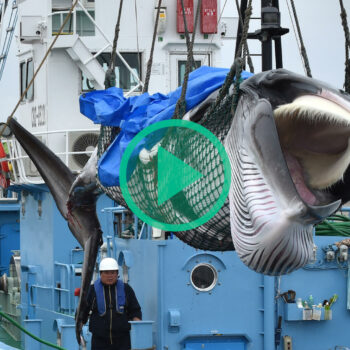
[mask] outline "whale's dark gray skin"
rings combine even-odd
[[[47,147],[34,136],[25,129],[15,119],[9,119],[7,123],[18,141],[24,149],[37,168],[40,174],[49,188],[53,196],[57,206],[63,217],[67,220],[69,228],[77,240],[84,249],[84,257],[82,275],[80,299],[76,315],[76,332],[77,340],[80,344],[80,335],[83,324],[87,319],[87,312],[86,303],[87,293],[90,285],[97,256],[98,249],[102,242],[102,233],[99,221],[96,214],[96,201],[99,193],[96,186],[95,173],[90,177],[92,165],[96,152],[90,159],[85,168],[84,174],[75,179],[75,176],[63,162]]]

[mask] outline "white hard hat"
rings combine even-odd
[[[112,258],[105,258],[101,260],[99,267],[99,271],[108,271],[117,270],[119,269],[118,264],[116,260]]]

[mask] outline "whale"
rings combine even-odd
[[[216,215],[221,218],[225,217],[229,222],[224,233],[222,228],[207,223],[195,229],[175,233],[180,239],[198,249],[221,250],[235,250],[244,264],[258,273],[277,276],[294,271],[308,263],[312,257],[314,225],[333,213],[344,203],[350,200],[350,96],[341,90],[336,89],[323,82],[282,69],[277,69],[254,75],[240,84],[238,104],[223,143],[229,158],[231,167],[231,183],[228,199]],[[76,315],[76,337],[80,344],[82,327],[87,319],[86,298],[96,260],[98,249],[102,242],[102,232],[96,213],[96,201],[101,192],[96,176],[97,155],[95,151],[80,175],[76,177],[54,153],[12,118],[6,121],[15,136],[37,168],[51,192],[59,210],[68,223],[70,230],[84,249],[84,256],[80,297]],[[216,98],[216,92],[186,114],[184,119],[200,122],[206,111]]]

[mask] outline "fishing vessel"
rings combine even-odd
[[[266,349],[347,350],[350,346],[346,326],[350,320],[350,289],[347,245],[335,243],[344,239],[330,230],[314,237],[314,257],[305,267],[288,275],[273,277],[256,273],[243,264],[234,251],[217,252],[195,249],[182,242],[171,233],[155,229],[144,223],[105,194],[98,199],[97,207],[103,233],[103,242],[97,259],[107,256],[115,257],[121,267],[121,278],[133,287],[143,310],[143,321],[132,324],[132,349]],[[71,0],[9,0],[0,2],[1,28],[0,82],[24,95],[13,117],[59,156],[72,171],[79,174],[98,142],[99,128],[79,113],[79,97],[89,91],[105,89],[106,71],[110,63],[120,2],[108,0],[80,0],[59,36],[60,28],[73,6]],[[79,349],[75,336],[74,316],[78,303],[82,269],[83,251],[56,207],[54,199],[34,165],[15,138],[6,130],[2,142],[4,155],[1,160],[4,189],[0,205],[1,234],[0,259],[1,263],[0,304],[3,311],[33,335],[65,349]],[[141,94],[146,74],[156,17],[158,22],[149,89],[150,93],[161,92],[165,94],[181,85],[184,79],[188,49],[181,0],[172,1],[167,0],[158,8],[158,1],[129,1],[123,7],[117,44],[116,72],[116,86],[122,89],[126,97]],[[202,1],[193,50],[195,66],[223,66],[222,45],[225,40],[235,41],[242,29],[237,11],[229,17],[222,17],[220,1]],[[0,325],[11,338],[1,339],[0,348],[44,349],[48,347],[23,332],[3,317]],[[262,1],[262,15],[258,22],[263,22],[264,14],[278,21],[271,24],[278,30],[282,29],[279,20],[278,1]],[[189,33],[193,30],[198,1],[184,1]],[[16,60],[17,84],[11,84],[6,68]],[[30,87],[31,80],[55,37],[56,41]],[[91,335],[84,326],[83,335],[89,349]],[[263,70],[272,68],[272,60],[266,59],[262,65]],[[242,19],[248,1],[241,1]],[[276,46],[276,63],[281,66],[279,50]],[[272,39],[264,50],[271,55]],[[349,210],[343,207],[344,221]]]

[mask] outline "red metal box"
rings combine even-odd
[[[188,31],[191,33],[193,32],[194,22],[194,21],[193,0],[183,0],[185,12]],[[185,28],[184,24],[182,7],[181,0],[177,0],[177,32],[180,33],[185,33]]]
[[[210,34],[217,33],[217,0],[202,0],[201,11],[201,32],[205,34]]]

